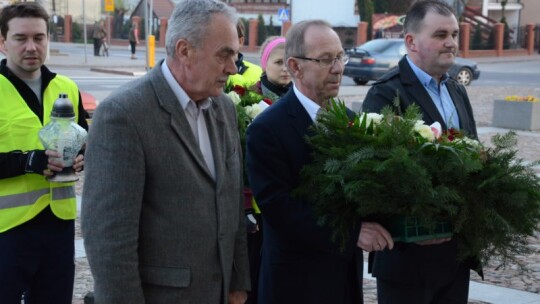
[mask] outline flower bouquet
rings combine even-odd
[[[239,132],[243,149],[245,146],[245,136],[248,125],[252,122],[254,118],[272,104],[272,101],[257,92],[238,85],[235,85],[230,87],[225,88],[225,91],[236,106]]]
[[[245,165],[245,157],[246,135],[247,128],[253,120],[257,116],[269,106],[272,104],[272,101],[257,92],[238,85],[225,87],[225,91],[234,103],[236,108],[238,128],[244,161]],[[251,190],[248,185],[248,180],[244,164],[244,182],[245,186],[244,190],[245,206],[248,210],[253,207],[258,208],[254,202],[253,196]]]
[[[440,223],[449,223],[460,249],[460,258],[477,257],[484,261],[495,254],[501,256],[504,263],[513,259],[514,255],[527,252],[526,237],[533,234],[540,221],[540,180],[530,168],[539,162],[527,165],[516,157],[514,133],[493,137],[493,147],[488,148],[457,130],[441,131],[440,124],[425,125],[416,106],[411,106],[398,117],[388,107],[381,114],[369,113],[352,117],[342,101],[332,101],[329,109],[314,125],[314,135],[306,139],[313,149],[313,162],[302,169],[302,182],[295,193],[312,202],[320,224],[329,226],[333,231],[333,239],[345,244],[351,227],[363,220],[381,222],[386,228],[397,219],[403,218],[414,219],[429,232],[434,232]]]

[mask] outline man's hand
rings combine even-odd
[[[246,227],[247,233],[255,233],[259,231],[259,223],[258,223],[256,218],[255,217],[253,208],[247,208],[249,209],[245,209],[245,213]]]
[[[50,150],[43,151],[41,150],[38,150],[29,152],[27,164],[26,172],[41,174],[47,177],[53,176],[56,172],[60,172],[63,170],[64,166],[62,159],[62,154],[56,151]],[[84,166],[84,155],[80,154],[74,159],[73,167],[76,172],[80,172]]]
[[[230,292],[229,293],[228,300],[228,304],[243,304],[246,302],[247,298],[247,292],[243,291],[232,291]]]
[[[385,249],[385,248],[392,249],[394,245],[393,239],[388,231],[378,223],[370,222],[363,222],[361,228],[359,237],[357,242],[357,246],[363,250],[368,252],[375,251],[381,251]]]
[[[76,172],[80,172],[83,169],[84,165],[84,155],[80,154],[75,158],[73,165],[73,167]]]
[[[62,159],[62,154],[56,151],[52,150],[46,150],[44,154],[48,156],[48,161],[46,170],[44,170],[43,175],[48,176],[48,177],[53,176],[56,172],[60,172],[62,171],[64,167]]]
[[[34,173],[43,175],[48,177],[54,175],[54,172],[62,171],[63,167],[64,167],[60,159],[62,156],[61,154],[55,151],[51,150],[35,150],[27,152],[27,159],[25,167],[25,172],[30,173]]]

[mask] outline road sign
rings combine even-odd
[[[104,0],[105,5],[104,5],[106,13],[107,12],[114,12],[114,0]]]
[[[290,20],[290,13],[288,8],[280,8],[278,11],[278,20],[285,22]]]

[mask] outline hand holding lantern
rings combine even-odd
[[[87,133],[82,127],[75,123],[75,115],[71,101],[68,98],[67,94],[61,93],[55,102],[51,114],[51,121],[39,131],[39,137],[45,149],[59,152],[63,157],[59,160],[64,164],[64,169],[48,179],[53,182],[70,182],[77,181],[78,178],[73,167],[73,161],[82,147],[85,141]]]

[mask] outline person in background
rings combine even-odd
[[[285,45],[286,41],[285,37],[273,36],[266,39],[266,40],[261,47],[261,66],[263,70],[260,81],[261,94],[266,97],[270,98],[272,101],[276,101],[286,93],[292,85],[292,80],[286,65],[285,62]]]
[[[305,140],[315,119],[317,111],[327,107],[330,99],[338,95],[345,64],[349,62],[338,35],[327,22],[320,20],[306,20],[293,25],[287,35],[285,58],[288,69],[293,79],[293,88],[274,104],[261,113],[249,126],[247,132],[247,165],[249,181],[257,203],[261,210],[264,235],[263,240],[262,259],[258,287],[258,304],[324,303],[343,304],[362,303],[363,249],[368,251],[392,248],[393,242],[388,232],[376,223],[363,222],[350,229],[350,242],[343,247],[332,241],[330,228],[319,225],[310,202],[293,195],[293,190],[299,186],[301,168],[310,162],[312,150]]]
[[[95,24],[94,27],[93,34],[93,38],[94,56],[100,56],[99,53],[102,43],[103,39],[107,36],[107,33],[105,29],[104,21],[102,20],[101,20]]]
[[[133,21],[130,29],[129,32],[129,39],[131,55],[130,59],[136,59],[136,47],[139,43],[139,36],[138,23]]]
[[[261,47],[261,66],[264,71],[257,85],[260,94],[271,99],[273,103],[286,93],[292,85],[291,77],[284,62],[285,46],[286,39],[283,37],[273,36],[267,38]],[[263,236],[262,225],[262,218],[258,206],[254,200],[252,206],[246,209],[247,221],[255,225],[257,229],[251,229],[247,235],[252,290],[249,295],[247,303],[255,304],[257,297],[257,289]]]
[[[60,93],[67,93],[76,114],[76,120],[81,127],[89,129],[85,119],[87,115],[83,107],[79,91],[75,83],[67,77],[51,72],[44,64],[47,54],[49,39],[49,17],[45,9],[35,2],[22,2],[3,7],[0,16],[0,43],[7,57],[0,62],[0,274],[0,303],[20,304],[23,292],[26,304],[43,303],[68,304],[72,302],[74,278],[74,247],[76,208],[74,183],[52,183],[46,179],[64,168],[57,151],[45,150],[37,134],[51,119],[51,110]],[[83,155],[77,155],[73,166],[76,171],[80,171],[84,164]]]
[[[94,278],[94,297],[96,303],[220,303],[240,304],[245,302],[250,287],[244,215],[242,155],[234,103],[222,92],[227,78],[236,72],[235,60],[239,50],[236,28],[237,16],[234,9],[219,0],[184,0],[177,4],[170,18],[166,35],[166,59],[161,61],[146,75],[117,89],[97,107],[89,135],[82,203],[82,228],[88,261]]]
[[[244,59],[243,53],[239,53],[236,62],[238,72],[230,77],[229,78],[227,83],[227,87],[231,87],[237,85],[241,86],[248,89],[252,88],[255,84],[259,81],[263,71],[261,67]],[[240,46],[244,45],[245,39],[245,28],[242,20],[239,20],[237,24],[238,39]]]
[[[392,105],[397,92],[400,102],[400,112],[404,112],[407,107],[413,104],[419,106],[423,121],[428,125],[438,121],[446,131],[451,128],[464,130],[470,137],[477,138],[477,131],[471,105],[465,88],[449,77],[447,72],[454,63],[458,48],[459,25],[451,7],[441,1],[428,0],[415,3],[408,11],[404,24],[405,42],[407,53],[400,61],[397,67],[381,77],[370,89],[363,103],[363,112],[380,112],[383,107]],[[375,253],[371,258],[373,275],[377,280],[378,304],[423,304],[444,303],[467,304],[468,298],[470,268],[481,269],[477,261],[458,262],[457,242],[449,239],[437,239],[416,243],[396,243],[395,249]]]

